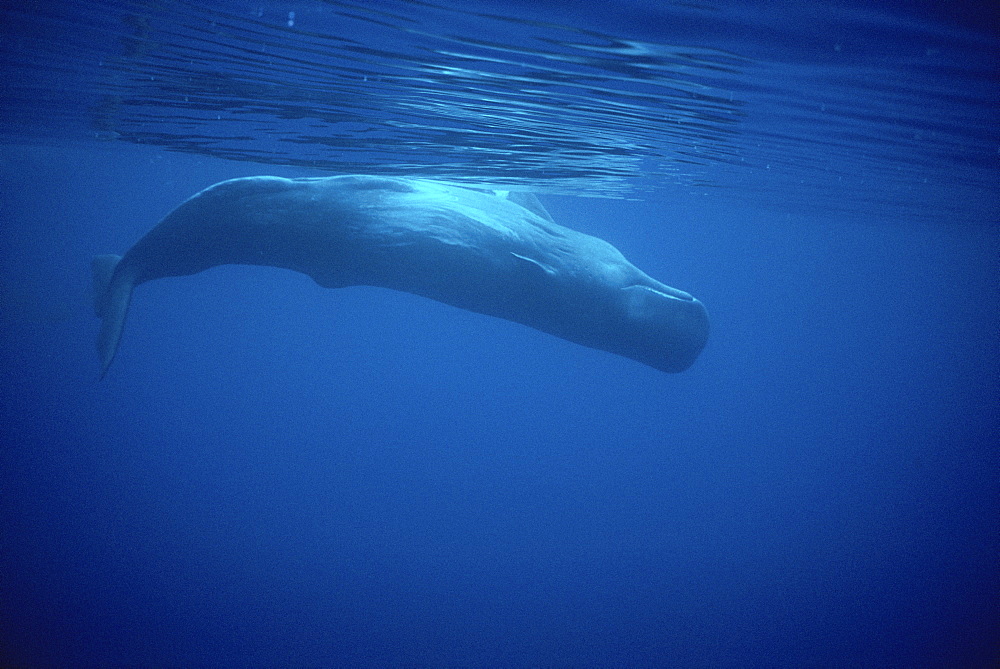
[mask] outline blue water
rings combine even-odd
[[[614,12],[557,3],[514,3],[507,9],[410,3],[67,3],[1,9],[0,309],[3,337],[0,396],[0,664],[7,666],[984,667],[997,665],[1000,533],[1000,209],[996,16],[988,6],[793,4],[755,13],[735,5],[631,3]],[[375,287],[325,290],[305,276],[267,267],[226,267],[137,287],[116,362],[99,382],[88,263],[94,254],[124,251],[178,203],[214,182],[245,175],[315,176],[345,171],[426,176],[536,190],[556,222],[609,240],[645,272],[704,301],[713,324],[708,346],[690,370],[674,376],[517,325]]]

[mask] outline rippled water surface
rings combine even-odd
[[[548,192],[633,197],[666,185],[720,190],[738,199],[762,199],[787,212],[806,207],[859,214],[876,210],[887,218],[972,222],[996,219],[1000,138],[995,39],[984,16],[897,12],[879,6],[794,3],[749,9],[722,3],[633,3],[571,11],[557,4],[513,3],[502,15],[494,5],[400,0],[359,4],[331,0],[322,2],[66,2],[5,8],[0,66],[10,74],[4,87],[4,135],[32,140],[72,137],[137,143],[246,161],[311,168],[328,173],[414,174]]]

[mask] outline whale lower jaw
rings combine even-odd
[[[633,284],[622,289],[628,291],[634,289],[644,290],[668,298],[684,302],[697,302],[696,298],[686,292],[670,288],[672,292],[668,293],[646,285],[638,284]]]

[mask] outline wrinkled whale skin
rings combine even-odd
[[[481,190],[419,179],[354,176],[293,179],[262,176],[227,180],[208,188],[182,203],[122,256],[106,255],[94,258],[95,311],[103,320],[98,346],[103,376],[115,355],[133,286],[158,278],[194,274],[221,264],[271,265],[308,274],[324,288],[369,285],[409,292],[468,310],[514,321],[583,345],[625,356],[666,372],[682,372],[692,364],[707,340],[708,320],[704,306],[689,295],[654,280],[628,262],[617,249],[605,241],[555,224],[534,195]]]

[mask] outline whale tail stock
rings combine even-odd
[[[95,313],[102,321],[97,346],[101,364],[101,379],[104,377],[114,357],[120,340],[134,284],[134,280],[124,272],[116,271],[122,256],[111,254],[94,256],[92,263],[92,269]]]

